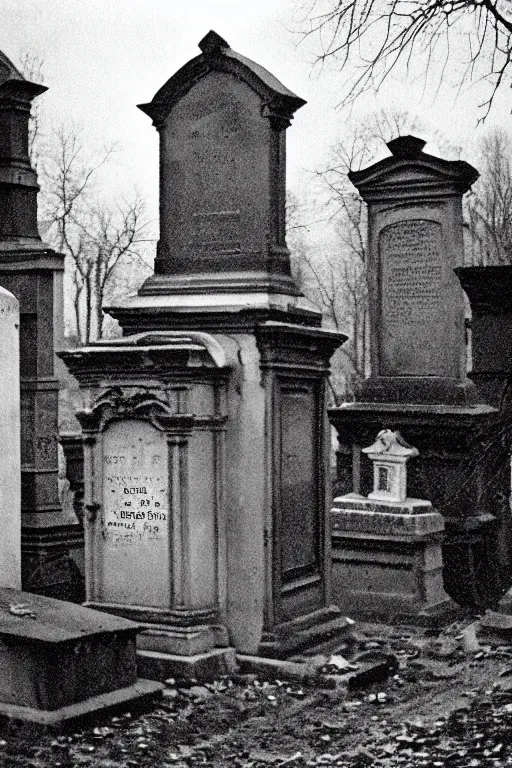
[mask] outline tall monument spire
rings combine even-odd
[[[69,548],[82,545],[82,533],[77,519],[70,521],[62,509],[58,489],[58,395],[60,384],[55,368],[54,348],[62,346],[63,323],[62,308],[64,256],[54,251],[42,242],[37,228],[37,175],[30,162],[29,149],[29,125],[31,104],[34,98],[46,91],[47,87],[27,81],[4,54],[0,52],[0,285],[15,295],[20,305],[20,331],[22,510],[22,581],[25,589],[63,597],[71,596],[69,584],[72,572],[68,560]]]
[[[43,248],[37,228],[37,194],[39,190],[36,174],[31,165],[29,154],[29,124],[31,103],[34,98],[46,91],[47,87],[27,81],[7,57],[0,50],[0,241],[3,251],[7,240],[17,249],[27,247],[31,249]]]

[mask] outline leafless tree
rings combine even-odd
[[[56,249],[66,255],[69,284],[71,288],[75,331],[82,344],[102,337],[104,332],[104,318],[102,307],[116,284],[135,262],[150,271],[143,258],[144,245],[153,241],[149,235],[144,201],[136,192],[131,200],[119,200],[112,204],[102,202],[94,185],[98,171],[110,160],[114,148],[110,147],[93,157],[85,151],[78,129],[61,128],[55,131],[41,166],[40,174],[43,190],[42,213],[46,226],[46,237]]]
[[[85,149],[80,130],[69,125],[50,131],[44,111],[44,101],[37,98],[32,106],[29,128],[29,152],[32,164],[38,172],[41,189],[39,200],[40,227],[47,241],[66,256],[65,287],[70,291],[73,316],[73,333],[82,344],[103,336],[106,328],[106,318],[102,310],[105,302],[118,298],[136,287],[149,272],[150,268],[143,257],[146,245],[153,242],[149,234],[144,201],[137,192],[129,200],[103,201],[97,183],[98,171],[111,160],[116,146],[108,147],[99,152],[90,152]],[[36,54],[22,52],[20,69],[27,80],[44,83],[44,60]]]
[[[419,59],[424,63],[425,78],[434,73],[436,87],[453,74],[458,87],[477,81],[486,81],[489,89],[482,106],[484,119],[488,113],[496,93],[503,84],[510,81],[512,49],[512,7],[509,0],[355,0],[300,0],[300,14],[303,37],[314,37],[319,50],[318,60],[335,59],[339,67],[348,73],[342,104],[351,104],[365,91],[378,89],[393,71],[397,71],[402,65],[410,71]]]
[[[468,261],[474,265],[512,265],[512,140],[509,133],[501,129],[493,129],[480,140],[477,164],[481,176],[468,199],[466,209],[469,235],[466,250],[469,257]]]

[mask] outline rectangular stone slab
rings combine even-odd
[[[54,710],[41,710],[36,708],[13,705],[0,701],[0,715],[11,719],[31,722],[49,728],[61,725],[68,725],[93,716],[99,713],[103,716],[124,709],[127,705],[141,707],[148,701],[162,690],[163,685],[151,680],[139,679],[135,684],[93,697],[88,698],[83,701]]]
[[[407,515],[423,515],[437,512],[433,508],[431,502],[422,499],[406,498],[404,502],[377,500],[371,499],[356,493],[350,493],[343,496],[336,497],[333,502],[333,509],[350,510],[371,513]]]
[[[75,604],[9,588],[0,588],[0,637],[13,636],[19,641],[40,641],[46,643],[62,643],[97,634],[110,634],[123,632],[134,635],[140,630],[139,626],[134,622]],[[16,615],[10,611],[11,606],[27,606],[36,617]]]
[[[82,703],[89,699],[133,686],[137,680],[135,639],[140,627],[131,621],[62,601],[12,589],[0,589],[0,713],[7,707],[17,707],[47,711],[53,711]]]

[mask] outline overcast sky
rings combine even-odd
[[[288,134],[288,182],[295,189],[304,183],[304,170],[321,166],[334,139],[343,134],[347,113],[337,110],[342,75],[332,67],[314,68],[314,44],[298,45],[299,37],[292,32],[301,25],[296,0],[0,0],[0,48],[17,66],[24,51],[44,58],[44,80],[50,91],[42,97],[46,113],[56,124],[70,120],[85,127],[84,136],[91,146],[116,141],[121,148],[109,173],[111,182],[123,192],[135,183],[148,200],[151,212],[156,215],[158,154],[157,134],[149,119],[135,105],[150,101],[154,94],[179,67],[199,53],[197,43],[211,28],[223,36],[234,49],[263,65],[309,103],[298,112]],[[414,108],[445,133],[449,140],[462,146],[462,157],[470,161],[477,117],[476,106],[482,94],[471,90],[455,101],[453,93],[447,90],[435,102],[431,93],[422,97],[422,83],[405,83],[404,79],[391,81],[380,97],[370,96],[357,107],[361,114],[392,103],[403,108]],[[507,87],[488,121],[488,125],[510,120],[511,90]]]

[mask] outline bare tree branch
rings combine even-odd
[[[314,38],[317,48],[317,63],[333,59],[342,70],[350,66],[352,74],[348,73],[341,101],[342,106],[351,104],[366,91],[379,89],[391,73],[402,67],[407,73],[420,58],[424,65],[425,83],[433,77],[436,92],[450,71],[454,71],[454,84],[467,85],[477,81],[485,81],[489,87],[489,96],[481,105],[484,119],[488,114],[497,91],[511,78],[512,34],[512,8],[509,0],[425,0],[418,2],[411,0],[315,0],[301,6],[301,40]]]
[[[53,135],[52,151],[48,153],[42,166],[41,180],[44,192],[42,211],[46,220],[48,236],[56,248],[66,254],[72,294],[74,321],[77,335],[84,344],[104,334],[104,302],[125,282],[124,275],[146,272],[150,270],[143,256],[145,244],[152,242],[145,210],[145,202],[137,192],[131,200],[119,200],[110,205],[100,200],[94,187],[97,173],[110,159],[116,148],[108,147],[95,157],[85,153],[78,129],[60,127]]]

